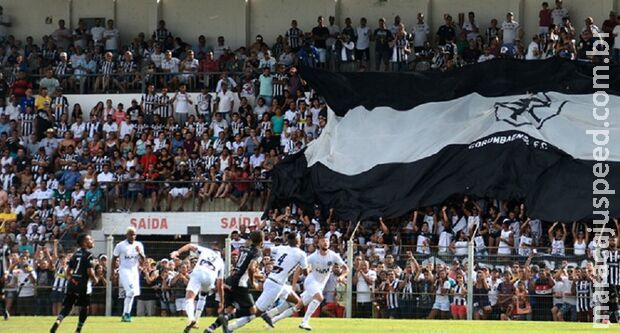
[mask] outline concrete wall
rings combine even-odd
[[[324,16],[326,24],[329,16],[335,15],[335,4],[334,0],[315,0],[311,1],[301,0],[252,0],[250,3],[250,41],[253,42],[256,35],[260,34],[264,37],[264,41],[270,45],[274,43],[278,35],[285,35],[286,31],[290,28],[291,20],[296,18],[299,28],[304,32],[310,32],[316,25],[317,19],[320,15]]]
[[[208,44],[215,44],[217,36],[221,35],[226,38],[226,43],[231,47],[235,48],[246,43],[246,0],[229,0],[225,1],[217,0],[163,0],[161,9],[162,17],[166,22],[168,29],[176,36],[180,36],[184,41],[195,44],[199,35],[204,34],[207,38]]]
[[[57,26],[57,21],[62,18],[75,25],[79,17],[98,17],[115,18],[123,41],[127,41],[139,32],[152,33],[159,18],[164,19],[172,33],[193,44],[201,33],[205,35],[213,45],[217,36],[224,35],[229,46],[236,47],[253,41],[256,34],[262,34],[268,44],[274,43],[276,35],[283,34],[289,28],[291,19],[297,19],[302,30],[309,31],[316,25],[316,17],[335,15],[341,28],[345,17],[351,17],[356,26],[362,16],[367,17],[370,27],[375,28],[379,17],[385,17],[390,24],[395,15],[399,14],[407,27],[414,23],[418,12],[425,13],[433,34],[442,23],[442,14],[449,13],[457,20],[459,13],[475,12],[481,29],[486,29],[491,19],[496,17],[501,23],[507,11],[515,12],[516,20],[524,26],[526,42],[537,31],[538,13],[542,0],[344,0],[228,0],[159,0],[94,0],[3,0],[2,4],[7,15],[11,16],[13,23],[11,31],[20,40],[31,34],[38,42],[42,35],[51,33]],[[620,0],[564,0],[577,29],[581,29],[585,16],[592,16],[599,26],[608,16],[609,10],[620,9]],[[45,24],[46,16],[52,16],[52,24]]]

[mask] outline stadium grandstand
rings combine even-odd
[[[7,0],[0,3],[0,306],[7,326],[25,316],[49,316],[40,327],[62,322],[82,259],[91,252],[88,311],[80,312],[78,333],[87,315],[121,318],[125,322],[144,317],[189,317],[189,328],[243,332],[244,316],[227,313],[217,286],[189,294],[196,275],[211,248],[224,260],[224,278],[247,269],[251,283],[249,293],[259,300],[287,263],[281,249],[298,241],[301,252],[308,256],[310,273],[293,266],[284,283],[300,302],[288,304],[284,297],[264,309],[262,300],[247,315],[247,322],[261,315],[266,322],[291,314],[304,318],[299,328],[310,329],[308,317],[388,319],[503,320],[614,324],[620,322],[620,205],[619,149],[614,143],[620,130],[620,19],[616,15],[620,0],[471,0],[317,0],[100,0]],[[306,299],[307,279],[322,265],[328,268],[321,292]],[[310,256],[330,250],[345,264],[314,264]],[[135,261],[137,290],[128,289],[123,273],[129,259]],[[607,96],[605,117],[592,111],[594,93]],[[246,265],[247,249],[258,245],[257,230],[264,233],[258,256]],[[596,296],[603,283],[608,291],[607,309],[596,316],[602,300]],[[610,74],[597,77],[597,68]]]

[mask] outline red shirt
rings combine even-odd
[[[155,165],[157,162],[157,156],[153,154],[144,154],[140,159],[140,163],[143,169],[144,170],[148,170],[150,165]]]
[[[113,118],[116,122],[119,127],[126,118],[126,113],[123,111],[115,111],[113,114]]]
[[[219,70],[219,61],[215,60],[204,59],[200,61],[200,72],[218,72]]]
[[[249,179],[249,174],[245,171],[244,171],[240,173],[242,174],[237,174],[232,178],[236,181],[240,181],[239,182],[235,182],[233,183],[235,188],[240,192],[244,192],[248,190],[250,186],[250,184],[247,180]]]
[[[539,26],[542,27],[549,27],[552,23],[551,10],[547,9],[547,10],[542,9],[544,10],[540,10],[539,15]]]

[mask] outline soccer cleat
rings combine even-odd
[[[50,333],[56,333],[57,330],[59,326],[59,322],[57,321],[56,320],[50,330]]]
[[[10,319],[10,315],[8,311],[8,310],[5,309],[3,312],[3,316],[5,321],[9,320]]]
[[[268,325],[272,328],[274,328],[274,324],[271,317],[266,313],[263,313],[261,316],[261,317],[266,323]]]
[[[202,332],[205,333],[212,333],[214,332],[210,327],[206,329]]]
[[[122,319],[121,317],[121,322],[131,322],[132,320],[130,314],[123,314]]]
[[[189,333],[196,323],[196,321],[191,321],[185,328],[183,332],[184,333]]]
[[[306,322],[302,322],[299,326],[300,329],[305,329],[303,330],[311,331],[312,329],[312,327]]]

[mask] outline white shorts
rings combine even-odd
[[[437,309],[441,311],[445,311],[446,312],[450,310],[450,304],[449,300],[445,301],[437,300],[435,300],[434,305],[433,303],[432,309]]]
[[[140,295],[140,289],[139,272],[127,269],[119,269],[119,282],[120,286],[124,289],[126,296],[134,297]]]
[[[313,279],[309,278],[304,281],[304,292],[300,295],[304,304],[304,305],[308,305],[312,300],[317,293],[323,294],[322,293],[325,285]]]
[[[290,289],[286,290],[286,285],[282,285],[275,282],[267,278],[263,286],[263,291],[255,303],[255,307],[262,312],[266,312],[275,302],[277,300],[286,292],[286,296],[290,293]]]
[[[169,193],[172,197],[173,198],[179,197],[179,196],[183,197],[186,196],[189,191],[189,189],[187,188],[172,188]]]
[[[196,296],[201,292],[207,293],[214,288],[216,278],[211,274],[204,270],[200,269],[194,269],[190,275],[190,278],[185,291],[192,291]]]
[[[175,301],[175,305],[177,312],[180,311],[184,311],[185,309],[185,303],[186,299],[184,298],[177,298]]]

